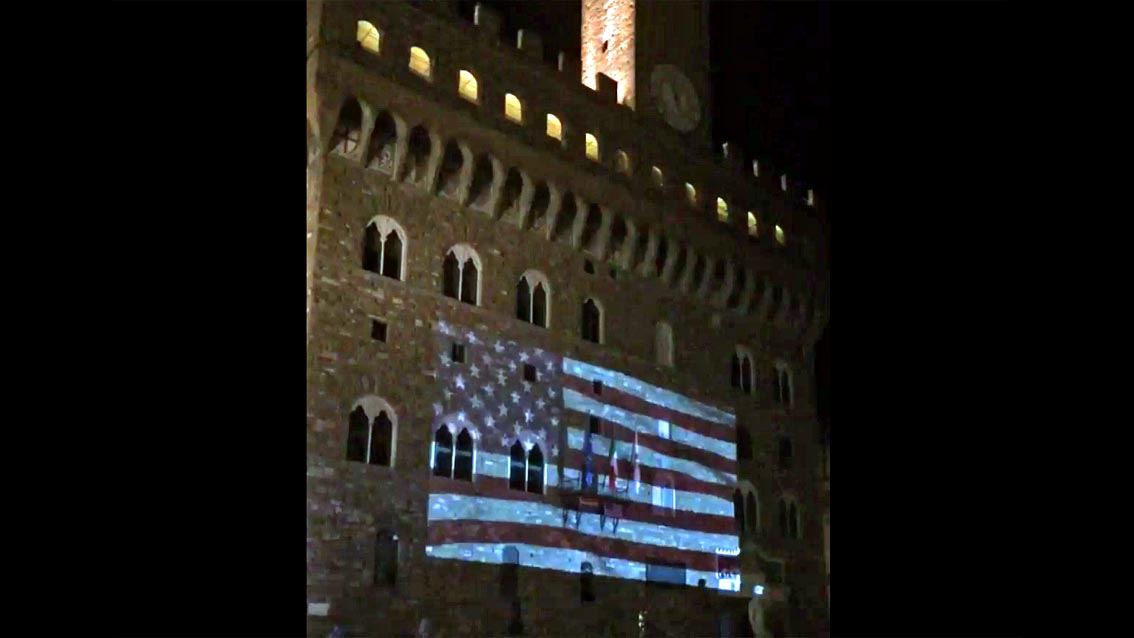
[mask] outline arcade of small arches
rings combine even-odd
[[[809,343],[823,326],[816,286],[802,286],[809,294],[799,294],[756,274],[756,269],[739,263],[738,257],[714,257],[668,234],[659,226],[640,225],[600,204],[589,202],[553,182],[537,179],[518,167],[507,167],[490,153],[474,151],[466,141],[446,139],[422,122],[411,127],[403,117],[388,110],[375,110],[352,96],[344,99],[328,151],[400,182],[405,182],[546,239],[584,252],[588,257],[638,275],[660,280],[663,284],[713,306],[771,322]],[[368,228],[366,269],[403,279],[407,237],[401,227],[383,228],[376,223],[373,231]],[[480,295],[474,294],[467,294],[454,297],[475,304]]]

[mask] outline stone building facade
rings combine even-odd
[[[308,237],[307,280],[308,636],[325,636],[334,624],[357,636],[411,635],[424,617],[444,636],[504,635],[522,629],[525,635],[745,635],[748,602],[761,585],[766,624],[775,635],[819,635],[825,625],[828,586],[824,536],[829,489],[815,414],[813,348],[826,322],[828,275],[818,197],[799,182],[746,160],[735,144],[715,152],[709,145],[707,7],[699,2],[583,2],[583,49],[592,66],[622,77],[584,77],[584,62],[544,51],[539,34],[521,30],[516,42],[501,42],[499,16],[479,5],[472,23],[461,18],[456,2],[328,2],[308,1]],[[736,512],[742,577],[739,593],[595,576],[590,601],[580,596],[580,574],[520,567],[514,593],[501,596],[501,565],[430,558],[426,551],[438,355],[434,334],[441,323],[493,334],[613,370],[733,413],[736,419]],[[518,283],[527,272],[540,279],[547,294],[540,320],[517,318]],[[584,303],[590,298],[599,309],[596,335],[583,339]],[[368,429],[365,442],[352,439],[352,415],[364,413]],[[581,416],[565,413],[563,426],[588,427]]]

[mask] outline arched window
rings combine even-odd
[[[727,202],[722,198],[718,197],[716,204],[718,220],[727,223],[729,220],[729,212]]]
[[[364,20],[360,20],[357,24],[357,40],[363,49],[375,54],[380,53],[380,34],[373,24]]]
[[[759,528],[758,503],[754,491],[749,491],[746,496],[746,506],[745,506],[747,525],[747,532],[754,534],[759,534]]]
[[[523,123],[522,110],[522,104],[518,97],[508,92],[505,96],[505,114],[506,118],[514,122],[519,123]]]
[[[478,103],[478,84],[477,80],[473,74],[466,70],[459,70],[459,93],[461,97],[474,103]]]
[[[792,460],[793,452],[791,438],[784,436],[779,439],[779,467],[782,469],[790,469],[792,465]]]
[[[365,270],[391,278],[401,280],[404,269],[406,235],[404,230],[391,218],[384,216],[377,216],[369,222],[364,232],[363,266]]]
[[[453,478],[459,480],[471,481],[474,470],[474,441],[472,436],[467,428],[462,428],[458,435],[456,443],[456,456],[454,462]]]
[[[431,61],[429,55],[421,48],[415,46],[410,48],[409,66],[410,70],[416,74],[428,80],[431,79]]]
[[[792,377],[788,365],[781,361],[777,361],[774,365],[772,379],[773,401],[778,404],[790,407],[792,406]]]
[[[562,123],[556,115],[548,114],[547,116],[546,135],[562,142],[563,138],[563,132]]]
[[[395,587],[397,580],[398,544],[398,535],[387,530],[381,530],[376,534],[374,584]]]
[[[737,449],[737,458],[740,460],[751,460],[753,448],[751,438],[747,428],[738,423],[737,426],[737,439],[736,443]]]
[[[550,288],[546,277],[537,271],[531,270],[524,273],[517,284],[517,319],[542,327],[549,327],[549,296]]]
[[[616,171],[624,175],[630,175],[632,171],[629,155],[624,150],[617,150],[615,157],[615,165]]]
[[[581,566],[580,578],[581,594],[581,602],[593,602],[595,598],[593,583],[594,582],[593,571],[593,565],[589,562],[583,562]]]
[[[750,236],[754,237],[758,237],[758,231],[757,218],[753,211],[749,211],[747,214],[747,220],[748,232]]]
[[[780,245],[784,245],[786,241],[785,234],[782,228],[778,225],[776,225],[774,231],[776,240]]]
[[[689,183],[685,183],[685,189],[686,197],[689,204],[693,206],[696,206],[698,202],[697,199],[697,192],[695,187]]]
[[[541,449],[538,444],[534,444],[528,453],[527,460],[527,470],[528,474],[527,487],[527,491],[533,493],[542,494],[544,489],[544,461]]]
[[[432,457],[433,471],[433,475],[451,478],[453,469],[453,437],[447,425],[442,424],[435,433],[433,445],[434,448]]]
[[[510,453],[510,461],[509,488],[514,490],[523,491],[526,489],[527,463],[526,455],[521,442],[518,440],[511,446]]]
[[[653,166],[651,170],[651,179],[655,187],[661,188],[664,187],[664,178],[662,170],[658,166]]]
[[[602,343],[602,311],[599,303],[592,299],[587,299],[583,305],[582,312],[582,319],[581,334],[583,339],[595,343]]]
[[[656,324],[655,345],[655,352],[656,360],[658,364],[672,367],[674,365],[672,328],[668,322],[660,321]]]
[[[446,296],[474,305],[479,305],[480,293],[479,273],[481,269],[480,257],[468,245],[460,244],[447,251],[443,266],[443,291]]]
[[[396,434],[396,416],[389,404],[382,399],[372,396],[367,396],[355,403],[348,417],[347,460],[375,465],[392,467],[394,462]]]
[[[736,488],[733,495],[734,516],[737,532],[742,533],[745,529],[746,525],[745,520],[745,511],[744,498],[740,490]]]
[[[799,513],[797,505],[794,501],[789,502],[788,515],[789,537],[797,539],[801,538],[799,523]]]
[[[361,137],[362,119],[363,115],[361,106],[357,99],[350,97],[345,102],[341,108],[336,126],[333,132],[331,146],[332,152],[346,156],[353,154],[359,146]]]
[[[599,143],[596,136],[590,133],[585,133],[585,147],[586,157],[594,161],[600,161],[600,152]]]

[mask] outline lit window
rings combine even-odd
[[[426,79],[431,79],[431,62],[427,53],[422,49],[418,47],[411,47],[410,52],[409,67],[411,71]]]
[[[474,75],[468,71],[464,70],[460,70],[459,75],[459,92],[462,97],[474,103],[478,102],[478,84]]]
[[[689,183],[685,184],[686,195],[688,200],[690,204],[695,206],[697,203],[697,193],[695,188]]]
[[[758,230],[757,219],[755,215],[751,210],[747,214],[747,218],[748,230],[749,234],[754,237],[758,236]]]
[[[585,137],[585,144],[586,156],[593,161],[599,161],[599,146],[597,138],[592,133],[587,133]]]
[[[631,171],[629,156],[625,151],[619,150],[616,154],[616,170],[623,174],[629,175]]]
[[[373,24],[367,21],[358,21],[357,26],[357,40],[360,44],[362,48],[376,54],[380,52],[380,34]]]
[[[787,189],[787,176],[785,175],[781,175],[781,190],[786,191]]]
[[[728,206],[724,199],[719,197],[717,199],[717,212],[718,220],[722,222],[728,222],[729,218]]]
[[[758,161],[753,159],[752,163],[752,167],[754,176],[758,177],[759,175]]]
[[[783,229],[779,225],[775,225],[775,233],[776,241],[781,245],[785,245],[785,235]]]
[[[651,170],[651,175],[654,185],[660,188],[660,187],[664,186],[664,179],[663,174],[660,168],[654,165]]]
[[[810,206],[814,206],[814,194],[813,189],[808,189],[807,194],[807,204]]]
[[[548,136],[560,141],[562,141],[562,124],[558,117],[552,114],[547,114],[547,123],[546,132]]]
[[[522,106],[520,100],[514,95],[509,93],[505,95],[505,114],[506,118],[518,123],[522,123]]]

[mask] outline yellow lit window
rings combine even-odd
[[[814,194],[813,189],[808,189],[807,194],[807,204],[810,206],[814,206]]]
[[[380,34],[373,24],[367,21],[362,20],[357,22],[357,41],[361,44],[362,48],[375,54],[379,53],[380,47]]]
[[[754,237],[758,236],[758,232],[757,219],[755,215],[751,210],[747,214],[748,231],[750,235]]]
[[[664,186],[664,177],[662,172],[660,168],[654,165],[651,170],[651,177],[655,185],[660,188],[660,187]]]
[[[759,175],[759,170],[758,161],[753,159],[752,163],[752,167],[754,176],[758,177]]]
[[[625,151],[619,150],[616,153],[616,170],[621,173],[629,175],[631,171],[629,156]]]
[[[600,161],[599,146],[597,138],[592,133],[587,133],[585,136],[585,146],[586,156],[590,159],[596,161]]]
[[[478,101],[478,84],[474,75],[466,70],[459,70],[459,93],[463,98],[475,103]]]
[[[695,188],[689,183],[685,184],[686,195],[689,203],[695,206],[697,203],[697,193]]]
[[[785,235],[783,229],[779,225],[775,225],[775,235],[776,239],[779,244],[784,245],[785,243]]]
[[[522,123],[522,106],[520,101],[515,95],[508,93],[505,97],[505,114],[506,118],[518,123]]]
[[[552,114],[547,114],[547,121],[546,132],[548,136],[560,141],[562,141],[562,125],[558,117]]]
[[[719,197],[717,199],[717,212],[718,220],[722,222],[728,222],[729,218],[728,206],[724,199]]]
[[[422,49],[418,47],[411,47],[410,51],[409,68],[415,73],[426,79],[431,79],[431,62],[427,53]]]

